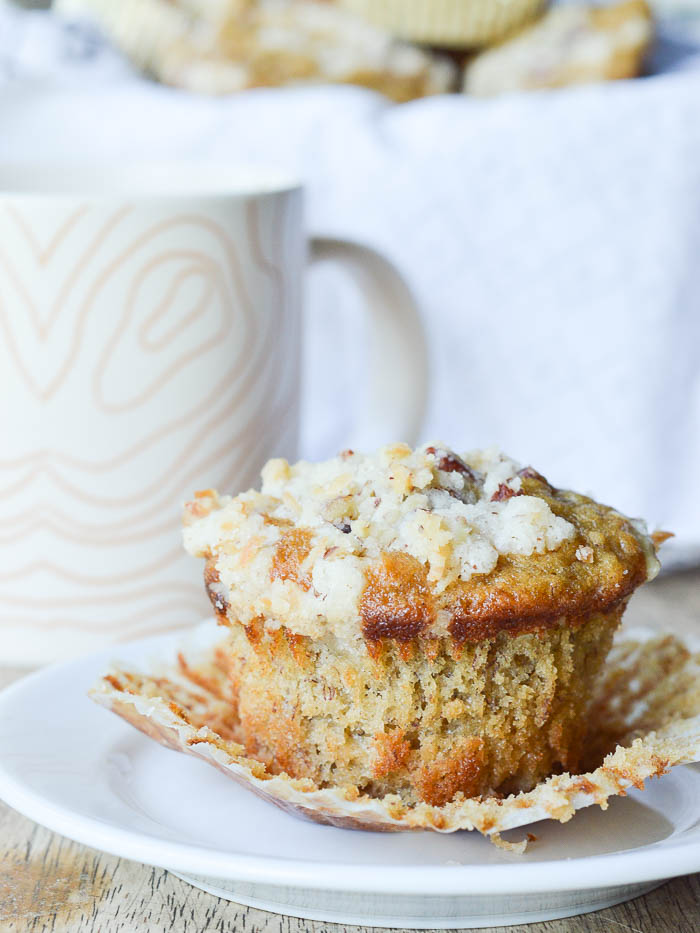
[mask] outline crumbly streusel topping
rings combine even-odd
[[[534,474],[496,450],[475,451],[459,456],[439,443],[414,450],[399,443],[368,456],[348,451],[321,463],[269,461],[262,471],[262,491],[248,491],[232,498],[207,491],[189,505],[184,530],[185,547],[193,556],[216,557],[222,592],[242,623],[258,616],[296,621],[295,630],[318,635],[320,620],[340,622],[356,617],[366,566],[389,551],[411,555],[425,567],[430,588],[438,596],[454,583],[492,572],[501,555],[526,556],[554,551],[577,534],[574,525],[553,513],[545,499],[522,493],[522,478]]]
[[[553,514],[547,504],[537,497],[521,495],[520,465],[496,451],[476,451],[461,457],[436,444],[414,451],[402,444],[384,448],[372,457],[351,453],[314,465],[303,463],[291,467],[283,460],[270,461],[263,470],[263,493],[277,497],[281,503],[275,514],[293,519],[295,524],[323,531],[329,523],[341,533],[334,535],[334,544],[345,553],[374,555],[387,550],[405,551],[428,565],[428,578],[438,592],[459,578],[466,581],[473,574],[487,574],[495,566],[499,553],[530,554],[554,549],[575,532],[571,524]]]
[[[461,457],[436,444],[413,451],[406,445],[393,445],[369,457],[348,451],[333,459],[314,464],[302,461],[292,466],[284,459],[269,460],[262,472],[262,491],[220,498],[220,508],[206,520],[185,528],[185,544],[189,552],[201,556],[214,546],[235,540],[244,545],[259,536],[269,546],[279,540],[285,526],[269,522],[270,518],[290,522],[295,526],[311,529],[318,544],[334,551],[328,556],[337,561],[343,556],[377,556],[385,550],[404,551],[428,566],[428,578],[439,592],[457,579],[467,580],[474,574],[490,573],[501,554],[527,555],[552,550],[574,535],[574,525],[555,515],[541,498],[521,494],[520,464],[495,450],[473,451]]]

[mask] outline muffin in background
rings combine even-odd
[[[611,6],[595,6],[579,3],[565,4],[551,8],[538,22],[492,49],[484,50],[465,65],[463,87],[466,93],[482,96],[491,96],[506,92],[556,88],[574,84],[636,77],[641,73],[645,56],[653,39],[654,29],[651,11],[645,0],[624,0]]]
[[[433,46],[454,49],[475,48],[493,43],[537,18],[547,4],[547,0],[335,0],[341,5],[376,25],[403,39]]]
[[[90,18],[135,65],[165,84],[207,94],[226,94],[249,88],[305,83],[350,83],[369,87],[398,102],[453,90],[457,83],[457,69],[448,59],[399,41],[387,33],[333,4],[317,0],[120,0],[56,0],[54,7],[62,15]]]
[[[299,82],[349,83],[371,88],[398,102],[448,91],[453,87],[456,78],[454,66],[446,59],[397,40],[386,31],[372,25],[331,3],[314,0],[257,0],[245,16],[229,16],[219,27],[216,47],[227,60],[247,63],[249,86],[275,86]]]
[[[421,802],[441,806],[461,794],[470,797],[525,791],[552,773],[577,770],[583,753],[587,711],[593,688],[631,592],[658,571],[654,547],[643,526],[586,497],[553,488],[541,475],[494,451],[476,451],[462,457],[436,444],[417,450],[395,444],[368,458],[348,451],[322,464],[271,462],[264,468],[262,492],[250,491],[231,499],[206,490],[186,506],[184,538],[188,552],[205,559],[205,583],[219,620],[230,628],[226,662],[236,702],[235,739],[270,771],[312,780],[316,786],[350,786],[376,797],[397,793],[406,804]]]

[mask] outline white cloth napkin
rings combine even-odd
[[[667,73],[642,80],[482,101],[454,95],[395,106],[369,91],[351,87],[258,90],[222,99],[203,98],[148,83],[88,31],[61,25],[48,15],[0,8],[0,159],[180,157],[266,163],[300,175],[308,185],[308,229],[355,238],[380,250],[403,271],[421,305],[430,346],[433,390],[423,436],[466,448],[496,443],[524,462],[532,462],[557,485],[571,485],[676,533],[685,555],[700,554],[700,72],[697,46],[675,39],[660,50]],[[363,384],[363,337],[357,301],[332,271],[324,269],[311,274],[303,454],[316,458],[342,447],[353,419],[353,397]]]

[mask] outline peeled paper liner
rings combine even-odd
[[[567,822],[577,810],[596,804],[605,810],[609,797],[625,794],[628,787],[642,788],[645,780],[665,774],[672,766],[700,760],[700,650],[688,640],[639,630],[623,632],[611,652],[590,709],[585,773],[553,775],[530,791],[506,797],[466,798],[458,796],[445,806],[407,805],[396,795],[374,798],[360,793],[356,787],[317,787],[312,781],[269,772],[263,763],[246,756],[244,747],[232,739],[236,726],[235,706],[226,675],[220,629],[213,623],[204,623],[180,645],[172,657],[137,666],[115,667],[90,690],[90,697],[165,746],[201,758],[259,796],[298,817],[346,828],[379,831],[432,830],[442,832],[476,829],[497,844],[522,852],[527,842],[506,843],[499,833],[545,819]]]

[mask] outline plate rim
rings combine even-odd
[[[24,816],[72,840],[116,856],[167,869],[234,881],[325,890],[401,894],[447,895],[498,894],[576,890],[662,880],[700,871],[700,832],[697,839],[661,840],[633,850],[519,864],[515,855],[502,864],[405,866],[388,864],[382,866],[340,862],[332,863],[229,852],[211,847],[163,839],[149,833],[123,828],[94,816],[79,814],[27,786],[6,767],[5,759],[13,754],[11,746],[5,745],[0,750],[0,799]],[[3,711],[54,676],[72,668],[94,668],[94,676],[120,649],[132,656],[147,652],[151,646],[170,647],[184,637],[181,630],[131,641],[40,669],[26,676],[0,691],[0,721],[7,721]],[[132,727],[114,720],[126,736],[132,735]],[[663,846],[663,858],[659,858],[658,849]],[[142,735],[143,743],[153,741]],[[280,811],[280,817],[291,818]]]

